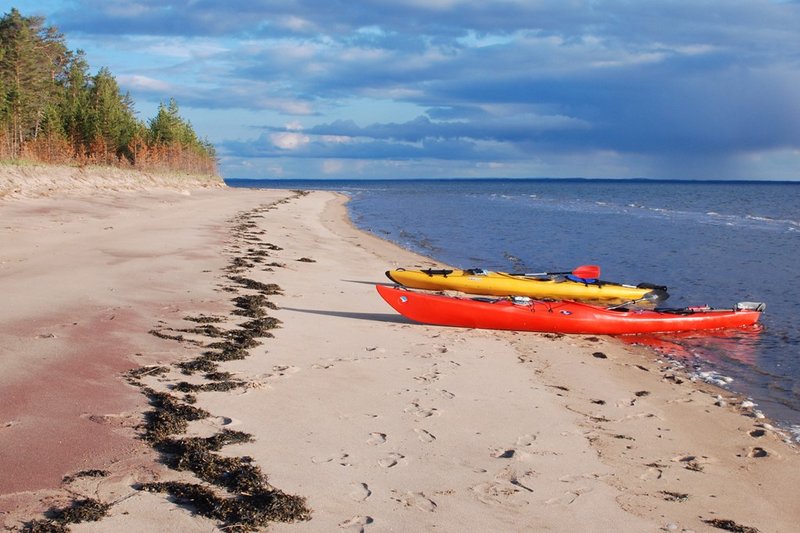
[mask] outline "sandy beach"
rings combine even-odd
[[[278,532],[487,531],[689,531],[790,532],[800,524],[800,453],[738,396],[693,380],[651,353],[611,338],[469,330],[412,324],[395,313],[374,291],[388,268],[442,266],[355,229],[348,221],[344,197],[330,192],[230,189],[211,183],[169,180],[110,187],[102,171],[48,180],[48,169],[28,170],[26,176],[0,166],[0,292],[0,525],[11,530],[56,523],[75,531],[210,531],[252,527]],[[90,519],[79,523],[63,510],[82,506]]]

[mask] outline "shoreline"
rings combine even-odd
[[[140,378],[148,388],[173,393],[182,381],[201,387],[209,379],[181,373],[178,363],[196,357],[213,338],[186,317],[217,317],[211,325],[231,331],[246,321],[229,302],[233,296],[260,294],[230,276],[278,286],[281,292],[267,296],[266,315],[281,322],[241,359],[219,363],[230,379],[244,383],[229,390],[195,391],[196,406],[210,415],[189,423],[187,434],[206,438],[226,429],[248,433],[254,440],[225,446],[224,456],[252,457],[276,489],[306,499],[312,519],[298,524],[271,522],[269,529],[313,531],[477,528],[515,530],[525,523],[555,530],[714,531],[726,521],[761,531],[786,531],[800,519],[792,494],[800,478],[798,451],[726,391],[686,379],[681,373],[636,349],[607,338],[461,330],[411,324],[379,300],[373,288],[388,267],[437,264],[357,229],[348,218],[343,198],[332,193],[221,189],[110,194],[100,199],[52,198],[3,200],[6,287],[17,303],[3,311],[4,371],[0,391],[29,399],[4,406],[0,439],[6,450],[52,435],[56,418],[42,418],[36,400],[52,389],[52,406],[64,429],[100,433],[96,450],[80,455],[80,445],[63,439],[62,456],[30,457],[18,475],[41,486],[3,483],[0,514],[6,527],[39,517],[42,510],[78,495],[113,503],[104,519],[72,526],[73,531],[98,531],[109,528],[205,530],[221,523],[195,515],[162,495],[133,490],[133,484],[167,480],[198,481],[190,472],[169,470],[153,449],[136,437],[152,405],[123,375],[136,366],[169,367],[167,372]],[[110,474],[61,482],[61,476],[102,467]],[[55,251],[69,278],[48,260],[32,255],[34,249]],[[66,393],[83,402],[75,411],[62,410]],[[19,354],[35,354],[45,361],[19,361]],[[33,466],[48,473],[43,479],[33,475]],[[3,468],[13,459],[7,452],[0,459]],[[36,293],[22,291],[33,280]]]

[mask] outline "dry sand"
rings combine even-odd
[[[87,498],[111,505],[103,520],[70,525],[71,531],[213,531],[227,524],[198,514],[164,494],[136,490],[143,482],[180,481],[212,487],[188,470],[176,470],[142,437],[153,393],[166,392],[186,406],[179,384],[208,385],[204,372],[182,373],[178,363],[199,360],[219,331],[235,333],[252,317],[241,316],[233,298],[262,296],[276,308],[260,307],[279,327],[262,334],[244,359],[216,363],[237,386],[227,391],[198,391],[193,406],[208,413],[189,423],[187,436],[211,437],[225,430],[247,432],[251,441],[222,447],[214,456],[243,459],[269,478],[269,488],[305,499],[311,520],[270,523],[270,531],[739,531],[790,532],[800,524],[800,457],[796,448],[729,393],[692,381],[652,355],[609,338],[481,331],[414,325],[394,313],[373,290],[387,268],[435,264],[351,227],[342,197],[327,192],[255,191],[158,182],[108,191],[86,176],[83,185],[66,191],[24,190],[17,188],[0,203],[0,524],[10,529]],[[133,381],[125,372],[151,365],[158,370]],[[199,317],[215,320],[201,328]]]

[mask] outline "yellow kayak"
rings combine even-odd
[[[575,300],[616,303],[647,299],[650,303],[668,299],[667,287],[646,283],[635,285],[628,285],[596,279],[580,278],[568,273],[548,274],[515,274],[478,269],[462,270],[408,270],[400,268],[386,272],[387,277],[395,283],[411,288],[433,290],[450,290],[473,294],[500,296],[526,296],[539,299]]]

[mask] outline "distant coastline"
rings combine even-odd
[[[800,185],[800,181],[780,180],[762,180],[706,179],[702,180],[690,179],[642,178],[589,178],[581,177],[559,178],[537,177],[512,178],[502,177],[484,177],[474,178],[460,177],[444,178],[439,177],[435,178],[350,178],[346,179],[332,178],[224,178],[225,183],[232,187],[251,187],[257,183],[275,184],[280,188],[282,183],[290,182],[303,183],[329,183],[333,182],[348,183],[420,182],[441,182],[452,183],[457,182],[484,183],[489,182],[506,183],[510,182],[575,183],[601,183],[605,182],[618,184],[631,183],[666,183],[723,185],[728,184],[746,185],[750,184],[765,185],[773,184],[780,185]]]

